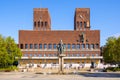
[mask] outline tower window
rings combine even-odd
[[[98,49],[99,48],[99,44],[96,44],[96,48]]]
[[[38,20],[38,27],[40,27],[40,22]]]
[[[80,26],[82,29],[82,22],[80,22]]]
[[[43,22],[41,22],[41,26],[43,26]]]
[[[47,26],[47,22],[45,22],[45,26]]]
[[[77,28],[79,26],[79,22],[77,20]]]
[[[85,21],[84,23],[84,28],[86,28],[87,27],[87,23]]]
[[[36,26],[36,22],[34,22],[34,26]]]

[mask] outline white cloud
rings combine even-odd
[[[115,33],[117,34],[111,35],[117,38],[120,37],[120,33]]]

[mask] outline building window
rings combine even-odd
[[[54,53],[54,57],[58,56],[56,55],[58,54]]]
[[[25,44],[25,49],[28,49],[28,44]]]
[[[32,57],[32,54],[29,54],[30,57]]]
[[[34,57],[37,57],[37,54],[34,54]]]
[[[99,49],[99,44],[96,44],[96,48]]]
[[[66,55],[69,57],[72,55],[68,54]]]
[[[45,26],[47,26],[47,22],[45,22]]]
[[[67,47],[68,47],[69,50],[70,48],[70,44],[69,43]]]
[[[38,21],[38,27],[40,27],[40,21]]]
[[[51,57],[50,53],[49,55],[48,53],[48,57]]]
[[[74,54],[71,54],[72,57],[74,57]]]
[[[30,44],[30,49],[33,49],[33,44]]]
[[[76,48],[79,49],[80,49],[80,44],[77,44]]]
[[[66,48],[66,44],[64,44],[64,48]]]
[[[75,44],[72,44],[72,49],[75,49]]]
[[[52,49],[52,44],[48,44],[48,49]]]
[[[80,22],[80,28],[82,28],[82,22]]]
[[[86,54],[87,57],[89,57],[89,54]]]
[[[46,57],[46,54],[44,54],[44,57]]]
[[[84,57],[84,54],[80,55],[83,57]]]
[[[39,49],[42,49],[42,44],[39,44]]]
[[[47,49],[47,44],[44,44],[44,49]]]
[[[53,54],[49,54],[49,57],[53,57]]]
[[[86,49],[90,48],[89,47],[89,44],[86,44]]]
[[[54,56],[52,52],[52,55],[50,52],[50,57],[53,57]]]
[[[79,55],[81,54],[76,54],[77,57],[81,56]]]
[[[42,57],[42,54],[37,55],[40,57]]]
[[[94,49],[94,44],[91,44],[91,49]]]
[[[56,44],[53,44],[53,48],[56,49],[57,48]]]
[[[94,57],[94,54],[92,54],[92,57]]]
[[[34,49],[38,49],[38,45],[36,44],[34,44]]]
[[[85,21],[84,23],[84,28],[86,28],[87,27],[87,23]]]
[[[96,53],[96,56],[98,56],[98,53]]]
[[[85,44],[82,44],[82,49],[86,48],[85,47]]]
[[[20,48],[23,49],[23,44],[20,44]]]
[[[24,57],[28,57],[28,54],[24,54]]]

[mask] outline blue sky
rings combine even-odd
[[[116,36],[120,35],[120,0],[0,0],[0,34],[2,34],[4,36],[12,36],[12,39],[13,37],[18,44],[18,30],[32,30],[33,28],[33,8],[40,8],[40,7],[49,9],[50,17],[51,15],[52,30],[73,30],[74,25],[74,16],[75,8],[90,8],[91,28],[92,30],[96,30],[96,29],[101,31],[101,35],[100,39],[101,43],[101,46],[105,44],[106,40],[109,36]]]

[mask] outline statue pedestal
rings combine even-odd
[[[67,55],[63,54],[60,54],[59,57],[59,72],[57,73],[62,74],[64,73],[63,69],[64,65],[64,57]]]

